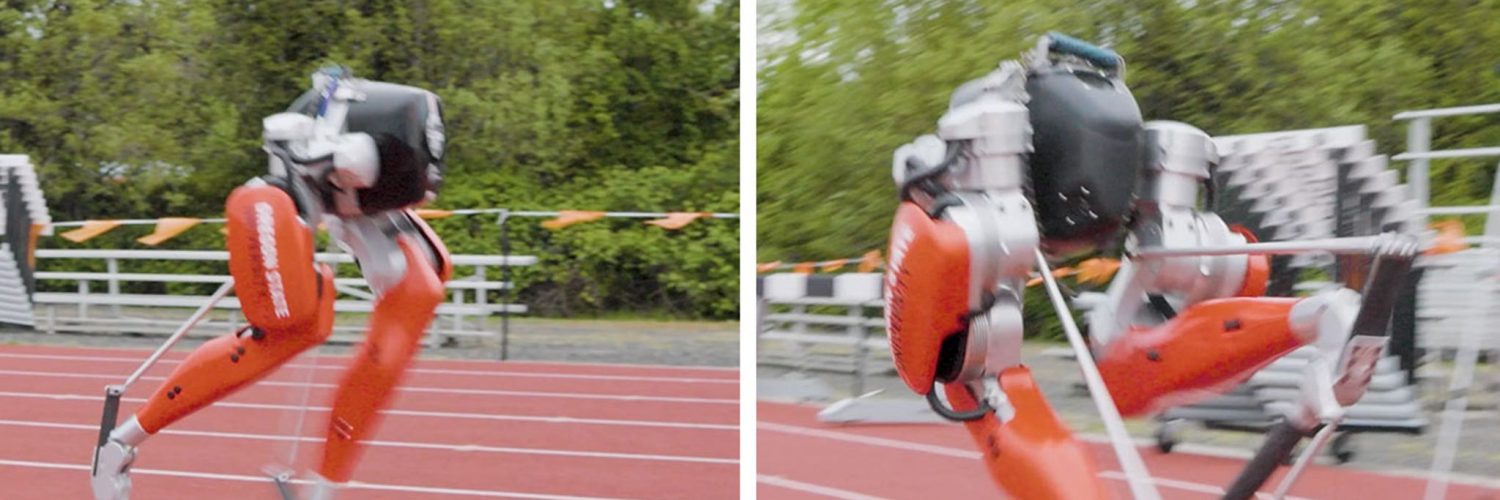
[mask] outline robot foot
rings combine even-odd
[[[309,483],[302,491],[299,500],[334,500],[336,492],[340,485],[323,478],[320,474],[314,473],[309,474]]]
[[[136,449],[118,441],[111,440],[96,450],[92,472],[91,485],[95,500],[128,500],[131,488],[131,480],[129,476],[129,469],[136,455]]]

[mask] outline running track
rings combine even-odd
[[[761,401],[757,408],[758,496],[763,500],[834,498],[861,500],[876,498],[909,499],[961,499],[998,497],[998,490],[990,480],[966,431],[955,425],[826,426],[815,421],[817,408]],[[1164,455],[1143,446],[1141,453],[1164,499],[1217,499],[1245,461],[1238,459],[1176,452]],[[1425,480],[1315,464],[1305,472],[1288,497],[1306,499],[1421,499]],[[1090,443],[1102,479],[1117,499],[1131,498],[1112,452],[1106,443]],[[1500,490],[1450,483],[1448,500],[1500,500]],[[1267,482],[1267,493],[1275,488],[1281,477],[1280,471]]]
[[[339,499],[482,498],[733,498],[738,492],[738,372],[732,369],[551,363],[424,360],[418,360],[356,472],[354,484]],[[303,357],[266,380],[172,426],[143,444],[134,468],[135,499],[279,499],[261,470],[297,448],[299,472],[309,468],[320,445],[325,406],[347,357]],[[89,499],[87,477],[106,384],[119,383],[147,357],[149,351],[0,345],[0,493],[4,499]],[[127,417],[186,353],[172,351],[126,394],[120,420]],[[313,409],[305,414],[301,441],[294,439],[299,404],[305,393]],[[309,392],[300,387],[309,377],[314,384]]]

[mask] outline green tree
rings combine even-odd
[[[1147,120],[1181,120],[1218,135],[1356,124],[1366,124],[1384,154],[1405,149],[1405,126],[1390,119],[1398,111],[1500,101],[1500,24],[1492,22],[1500,3],[1494,0],[1397,2],[1370,0],[1022,0],[999,2],[972,0],[863,2],[851,0],[783,1],[763,24],[758,96],[757,251],[759,261],[806,261],[849,257],[883,247],[897,198],[889,171],[893,151],[916,136],[933,130],[955,86],[991,71],[998,61],[1015,58],[1048,31],[1064,32],[1114,48],[1128,61],[1126,79]],[[1487,199],[1493,180],[1492,163],[1454,161],[1434,163],[1434,204],[1472,204]],[[1437,122],[1435,149],[1500,145],[1500,130],[1493,116]],[[1027,314],[1050,314],[1050,308],[1030,303]]]
[[[554,209],[733,212],[737,210],[738,8],[737,2],[544,0],[206,0],[12,0],[0,4],[0,120],[0,152],[32,155],[56,220],[153,217],[166,215],[215,216],[229,190],[266,170],[260,147],[261,118],[280,111],[309,86],[309,72],[326,63],[347,64],[357,76],[429,88],[443,98],[449,134],[447,183],[434,208],[502,207],[539,210]],[[610,312],[717,318],[737,316],[737,221],[702,221],[675,233],[634,221],[594,223],[557,232],[539,229],[535,220],[512,220],[515,253],[543,255],[543,264],[517,274],[521,298],[542,314],[599,314]],[[498,253],[498,230],[491,219],[465,217],[434,222],[454,253]],[[210,229],[196,229],[167,244],[179,248],[220,248],[223,239]],[[120,230],[87,246],[133,248],[135,232]],[[177,263],[177,269],[223,273],[222,269]],[[43,245],[73,244],[50,238]]]

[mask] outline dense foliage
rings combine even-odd
[[[480,208],[737,212],[738,2],[698,0],[5,0],[0,7],[0,152],[29,154],[38,166],[55,220],[215,215],[229,189],[266,169],[259,143],[261,117],[284,109],[308,84],[308,73],[328,62],[348,65],[357,76],[429,88],[444,99],[449,139],[447,182],[435,208]],[[512,221],[515,253],[541,255],[543,264],[519,273],[522,299],[542,314],[642,314],[729,319],[737,314],[737,220],[700,221],[673,233],[635,221],[596,222],[552,232],[537,227],[537,219]],[[456,217],[433,222],[453,253],[497,254],[499,233],[492,218]],[[223,245],[217,232],[200,227],[163,246],[176,248],[215,248]],[[106,235],[88,246],[132,248],[136,233]],[[55,237],[42,246],[75,246]]]
[[[854,256],[883,245],[895,194],[889,173],[891,151],[917,135],[932,131],[955,85],[981,75],[1033,45],[1040,34],[1057,30],[1114,47],[1128,62],[1127,80],[1146,118],[1185,121],[1216,135],[1354,124],[1366,124],[1385,154],[1405,148],[1405,127],[1390,117],[1401,110],[1500,102],[1500,22],[1500,3],[1494,0],[1393,2],[1372,0],[1022,0],[999,2],[982,0],[821,0],[783,3],[762,27],[758,108],[758,258],[763,261],[813,260]],[[1434,199],[1442,203],[1471,203],[1487,199],[1495,170],[1488,160],[1434,161]],[[1500,144],[1500,126],[1490,117],[1436,120],[1434,149]]]
[[[786,0],[762,8],[761,40],[758,109],[758,257],[760,261],[807,261],[854,256],[883,246],[896,198],[890,175],[891,151],[918,135],[932,131],[955,85],[989,72],[1001,60],[1014,58],[1047,31],[1060,31],[1115,48],[1128,62],[1127,80],[1147,119],[1181,120],[1218,135],[1364,123],[1384,154],[1404,150],[1406,128],[1390,117],[1403,110],[1500,102],[1500,14],[1500,1],[1488,0],[1098,0],[815,0]],[[1476,204],[1488,199],[1495,175],[1492,160],[1434,160],[1434,204]],[[1496,116],[1435,120],[1435,149],[1500,145]],[[1030,306],[1027,315],[1051,315],[1050,308]],[[1481,219],[1471,218],[1468,230],[1478,232]]]

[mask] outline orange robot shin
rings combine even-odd
[[[379,424],[380,412],[388,406],[394,390],[419,349],[422,336],[444,296],[444,284],[449,274],[447,251],[420,219],[411,216],[421,234],[398,237],[397,243],[407,262],[405,274],[395,286],[383,292],[375,303],[365,343],[361,344],[336,392],[328,425],[323,457],[318,473],[327,480],[340,483],[349,481],[363,448],[363,442],[371,437]],[[420,236],[439,261],[428,266],[428,258],[418,246],[424,244],[411,236]]]
[[[1016,366],[1001,373],[997,379],[1014,413],[1009,419],[1002,419],[994,413],[964,423],[983,454],[985,464],[993,480],[1012,496],[1027,499],[1101,499],[1109,497],[1093,475],[1097,468],[1084,447],[1075,440],[1071,432],[1052,410],[1028,369],[1023,366]],[[970,390],[962,384],[948,384],[945,391],[955,410],[970,411],[979,407],[979,403]]]

